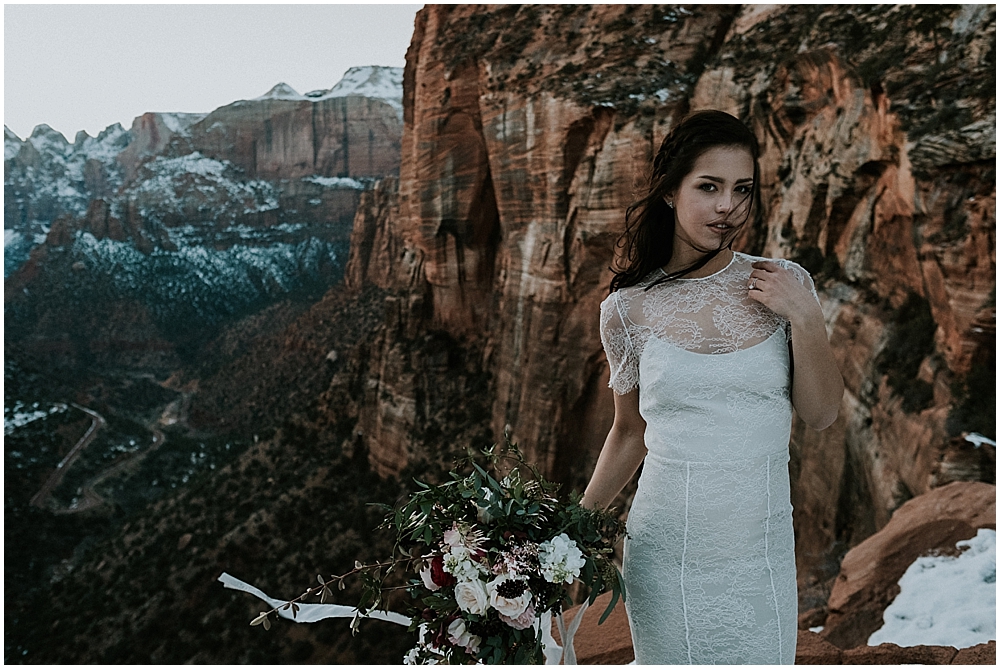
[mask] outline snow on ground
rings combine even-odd
[[[402,87],[403,68],[373,66],[351,67],[339,82],[327,93],[327,97],[336,97],[350,95],[361,95],[388,99],[401,97]]]
[[[106,164],[111,162],[128,144],[131,138],[130,133],[123,128],[118,122],[104,129],[96,138],[87,136],[80,142],[75,142],[72,148],[74,154],[78,154],[85,159],[94,159]],[[80,176],[82,180],[82,171]]]
[[[151,174],[130,192],[137,198],[140,214],[152,220],[161,220],[162,215],[185,214],[184,200],[187,195],[208,198],[212,203],[214,216],[220,216],[226,212],[247,214],[274,210],[279,207],[278,192],[274,185],[264,180],[243,180],[242,174],[228,161],[209,158],[197,151],[174,159],[158,156],[143,166]]]
[[[159,114],[165,124],[172,132],[187,136],[190,127],[205,118],[208,115],[204,113],[183,113],[177,112],[173,113],[161,112]]]
[[[362,190],[365,188],[364,184],[352,178],[336,177],[311,176],[302,179],[306,181],[322,186],[331,187],[348,188]]]
[[[402,117],[402,86],[403,68],[379,66],[351,67],[341,80],[330,89],[310,91],[304,95],[299,93],[286,83],[280,81],[266,93],[253,99],[254,101],[273,100],[308,101],[317,101],[354,95],[381,100],[392,106],[401,121]],[[238,101],[232,104],[240,104],[246,101]]]
[[[400,119],[402,119],[402,86],[403,68],[378,66],[351,67],[335,86],[321,95],[315,96],[313,91],[307,99],[319,100],[357,95],[381,100],[393,107]]]
[[[62,155],[72,146],[61,133],[55,130],[46,124],[38,124],[33,130],[27,141],[31,143],[40,154],[51,153],[58,155]]]
[[[180,302],[203,315],[216,316],[222,312],[229,313],[260,298],[264,294],[275,294],[292,290],[307,277],[318,276],[323,266],[338,263],[336,250],[332,243],[311,236],[298,242],[276,242],[265,245],[246,246],[239,244],[220,250],[200,245],[181,246],[175,251],[154,248],[147,256],[128,242],[118,242],[107,238],[98,240],[89,232],[77,231],[73,251],[86,260],[89,269],[96,275],[115,276],[115,287],[124,295],[139,297],[164,313],[174,310]]]
[[[281,81],[273,87],[265,94],[253,99],[256,100],[288,100],[301,101],[311,99],[300,94],[289,85]]]
[[[146,167],[151,171],[159,175],[173,176],[185,173],[189,173],[207,177],[211,176],[221,177],[230,161],[221,161],[206,157],[199,152],[194,152],[180,157],[172,158],[158,156]]]
[[[889,642],[900,646],[939,645],[965,648],[996,639],[996,531],[981,528],[975,538],[955,544],[963,553],[956,557],[944,556],[919,557],[907,570],[899,582],[901,592],[883,614],[884,626],[870,636],[868,646]]]
[[[22,145],[22,140],[5,125],[4,128],[5,131],[4,146],[5,151],[4,156],[5,161],[11,159],[17,155]]]
[[[53,413],[61,412],[66,410],[67,405],[61,403],[52,405],[47,409],[40,408],[39,402],[34,402],[30,408],[18,400],[13,407],[9,408],[5,407],[4,426],[4,434],[9,435],[17,428],[38,419],[43,418]]]
[[[965,438],[965,440],[973,444],[977,448],[978,448],[985,443],[990,445],[996,448],[996,442],[978,433],[973,432],[968,434]]]

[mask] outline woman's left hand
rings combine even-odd
[[[844,384],[829,343],[822,310],[809,288],[800,281],[794,270],[785,268],[774,262],[762,261],[754,263],[747,286],[748,296],[788,320],[791,326],[791,360],[792,366],[791,399],[797,413],[811,428],[823,430],[836,420],[844,391]]]
[[[787,269],[771,261],[759,261],[752,264],[753,269],[748,280],[748,296],[762,304],[778,315],[794,323],[817,318],[822,319],[822,312],[808,287],[803,284],[791,269]]]

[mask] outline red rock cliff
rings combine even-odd
[[[214,111],[190,129],[190,147],[218,159],[230,161],[242,168],[253,178],[272,179],[292,179],[314,174],[347,177],[378,177],[395,172],[399,163],[400,122],[395,110],[386,102],[359,96],[348,96],[315,101],[275,100],[238,101]]]
[[[388,474],[435,447],[416,426],[426,420],[426,407],[453,392],[426,380],[449,378],[447,357],[434,369],[406,354],[404,344],[438,332],[460,341],[488,377],[488,427],[496,439],[509,424],[513,435],[550,474],[579,486],[589,473],[614,414],[598,332],[598,304],[607,293],[614,240],[656,145],[681,115],[698,108],[724,108],[749,122],[763,142],[762,177],[767,224],[740,240],[743,251],[797,259],[814,273],[847,390],[838,423],[820,434],[795,421],[791,460],[802,586],[833,577],[842,552],[885,524],[895,507],[929,488],[938,447],[961,430],[993,430],[995,231],[993,44],[996,12],[990,7],[750,7],[644,6],[427,6],[419,13],[404,75],[404,124],[398,202],[385,193],[366,196],[373,208],[358,213],[349,274],[353,286],[368,281],[393,291],[389,324],[354,369],[369,401],[356,404],[373,463]]]

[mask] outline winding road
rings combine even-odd
[[[70,405],[86,413],[92,417],[93,421],[89,429],[78,441],[62,460],[57,464],[55,469],[45,482],[41,488],[30,500],[31,505],[41,508],[45,508],[47,502],[53,491],[62,480],[66,472],[82,451],[95,437],[98,429],[105,426],[106,421],[99,413],[70,401]]]
[[[48,508],[58,515],[78,513],[106,504],[106,500],[95,491],[95,487],[109,477],[138,462],[165,442],[165,435],[160,429],[150,426],[154,436],[148,448],[128,454],[87,482],[82,489],[83,495],[79,502],[68,508],[52,508],[49,503],[52,493],[61,482],[69,469],[82,452],[94,439],[98,430],[106,425],[106,420],[95,411],[71,402],[70,405],[90,415],[93,420],[91,426],[59,463],[40,489],[30,500],[30,504],[39,508]]]

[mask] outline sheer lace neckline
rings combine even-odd
[[[737,252],[733,251],[729,262],[724,266],[718,270],[710,274],[703,277],[679,277],[672,280],[679,281],[699,281],[715,277],[723,273],[733,265],[737,256]],[[669,273],[665,271],[661,266],[658,271],[664,276],[669,276]]]

